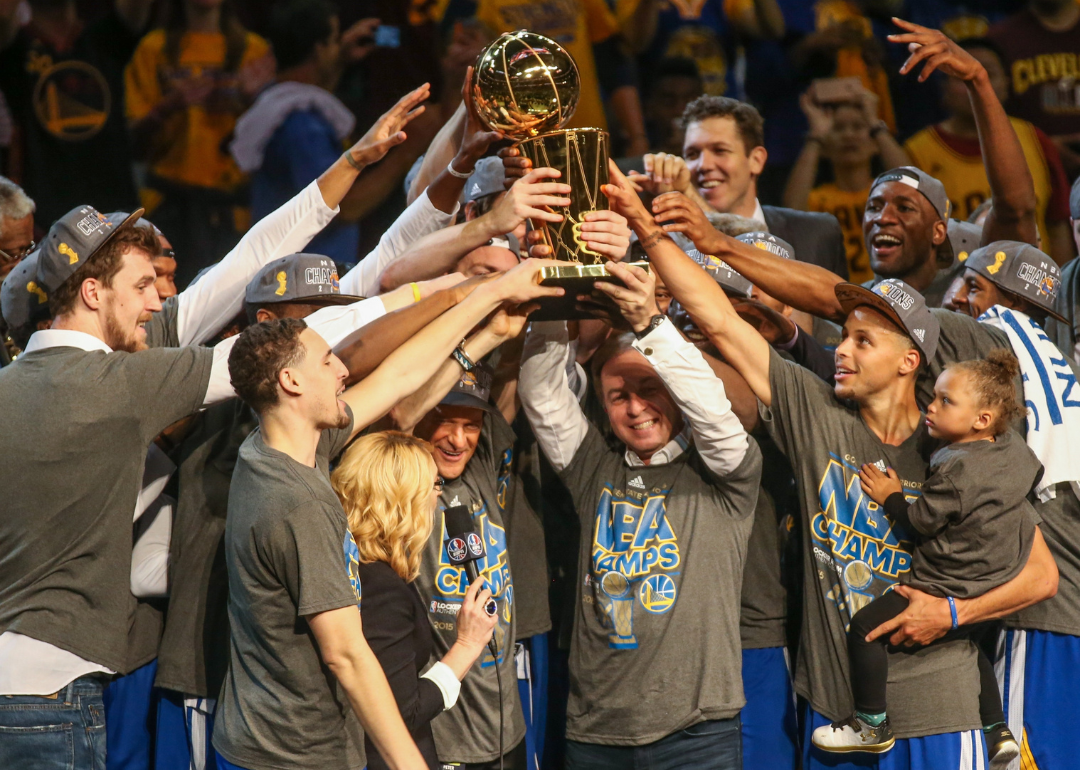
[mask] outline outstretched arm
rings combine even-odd
[[[611,183],[603,188],[614,210],[626,217],[666,287],[690,314],[699,329],[707,335],[729,364],[744,377],[756,396],[767,405],[772,404],[769,377],[770,350],[768,343],[745,321],[737,315],[726,295],[717,283],[707,276],[703,269],[675,244],[644,207],[626,179],[611,162]]]
[[[906,32],[889,36],[890,42],[907,44],[911,54],[900,70],[901,75],[910,73],[919,62],[925,62],[918,78],[922,83],[937,69],[964,82],[973,110],[981,148],[982,157],[991,189],[993,208],[983,228],[982,245],[998,240],[1015,240],[1035,244],[1037,233],[1035,218],[1036,200],[1032,178],[1019,140],[1002,105],[994,92],[985,69],[974,57],[939,31],[894,18],[894,23]]]
[[[672,191],[655,199],[652,206],[655,222],[662,225],[662,232],[681,232],[691,239],[699,251],[722,259],[767,294],[795,309],[828,319],[841,322],[846,318],[835,295],[835,286],[844,280],[832,272],[819,266],[795,260],[787,260],[719,233],[708,221],[700,209],[678,193]]]
[[[434,320],[394,351],[367,377],[346,390],[341,397],[354,411],[354,434],[384,415],[398,402],[414,392],[432,376],[457,345],[475,325],[505,302],[515,305],[545,296],[560,296],[564,290],[539,285],[539,274],[542,267],[556,264],[548,260],[527,260],[497,279],[481,283],[469,296]],[[379,320],[385,320],[397,314],[391,314]]]

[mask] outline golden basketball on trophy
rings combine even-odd
[[[565,287],[565,297],[545,299],[530,318],[540,320],[590,317],[589,313],[575,309],[576,295],[588,292],[605,299],[602,293],[593,291],[592,284],[600,279],[617,282],[603,266],[606,257],[588,249],[580,229],[587,213],[609,208],[600,186],[608,181],[609,133],[599,128],[562,129],[572,116],[580,94],[580,77],[572,56],[555,41],[535,33],[521,30],[501,35],[481,53],[474,69],[473,100],[480,118],[490,130],[498,130],[515,141],[522,155],[530,159],[534,168],[551,167],[562,172],[559,181],[571,186],[570,205],[558,211],[564,216],[560,223],[531,222],[532,228],[541,231],[554,259],[566,262],[566,267],[543,269],[542,283]],[[648,263],[633,263],[646,268]]]

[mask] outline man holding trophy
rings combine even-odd
[[[530,318],[518,388],[521,401],[542,450],[569,489],[581,528],[576,607],[570,658],[570,698],[567,711],[567,768],[742,768],[739,711],[744,703],[740,664],[739,610],[742,575],[761,473],[761,453],[732,410],[723,385],[698,350],[657,310],[654,278],[646,264],[608,262],[587,241],[597,211],[611,204],[615,214],[651,218],[629,185],[616,171],[609,185],[608,136],[599,129],[557,130],[571,114],[576,96],[573,60],[553,41],[522,31],[502,36],[480,55],[473,83],[473,101],[488,126],[520,140],[516,148],[538,168],[554,167],[571,190],[560,222],[534,223],[547,253],[567,265],[545,269],[541,281],[566,288],[564,298],[546,298]],[[620,447],[613,450],[579,407],[580,373],[570,356],[566,319],[588,317],[591,302],[581,303],[583,293],[608,302],[632,332],[610,337],[592,359],[593,383]]]

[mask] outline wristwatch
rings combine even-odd
[[[635,336],[637,339],[641,339],[646,336],[658,327],[666,318],[666,316],[658,313],[651,318],[647,326],[639,332],[635,332]]]

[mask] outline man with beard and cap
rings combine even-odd
[[[912,495],[917,495],[927,472],[929,453],[916,388],[920,371],[940,354],[938,313],[931,312],[917,291],[897,279],[887,279],[871,290],[831,279],[846,335],[836,352],[835,388],[831,388],[801,367],[785,362],[734,310],[723,292],[701,279],[700,268],[671,242],[626,184],[620,208],[649,250],[650,262],[702,330],[759,397],[761,421],[793,465],[799,489],[804,540],[805,597],[795,688],[808,702],[804,735],[852,712],[845,634],[853,612],[893,586],[910,565],[912,536],[851,490],[860,467],[867,461],[894,468]],[[890,768],[924,769],[981,766],[985,752],[978,706],[979,679],[974,646],[968,641],[942,643],[909,655],[892,655],[889,699],[896,743],[887,761]],[[1002,617],[1054,595],[1058,569],[1040,534],[1024,569],[1014,580],[976,599],[956,601],[960,625]],[[948,603],[901,586],[893,589],[911,599],[913,610],[873,634],[889,634],[894,646],[908,639],[924,645],[952,628]],[[718,234],[709,240],[694,238],[699,248],[726,260],[736,250],[751,262],[754,250],[779,273],[795,273],[788,267],[797,265]],[[856,766],[833,757],[826,762],[804,742],[804,768]],[[793,305],[783,277],[761,284],[770,294]],[[924,696],[932,687],[935,698]]]

